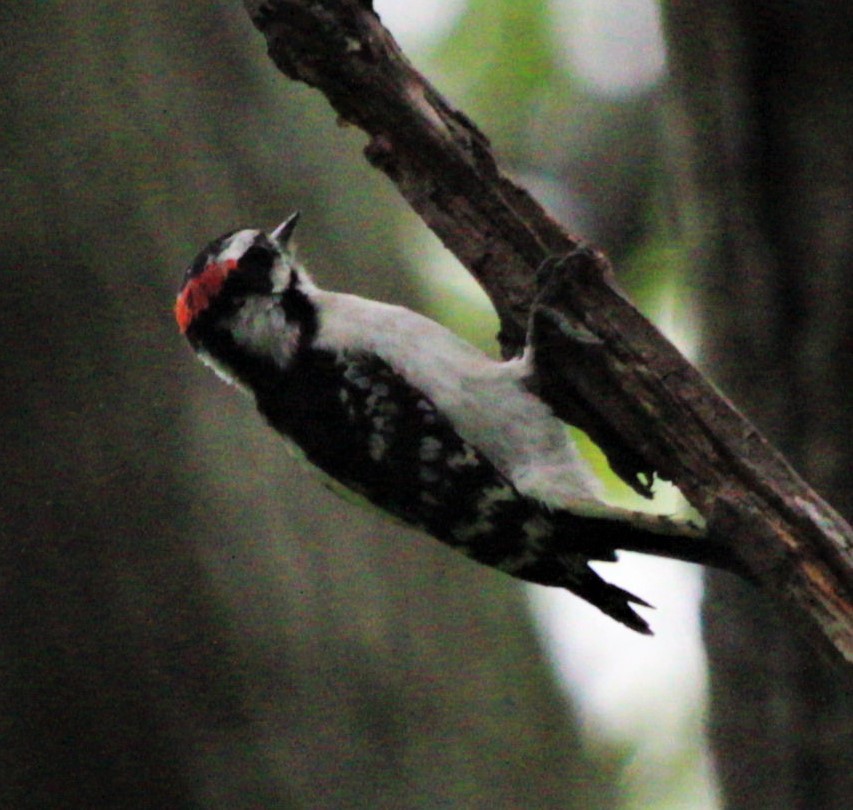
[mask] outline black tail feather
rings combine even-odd
[[[633,604],[653,609],[653,606],[641,598],[617,586],[605,581],[585,562],[579,567],[577,558],[565,560],[566,570],[571,572],[562,586],[592,604],[607,615],[635,631],[645,635],[654,635],[648,623],[630,606]]]
[[[567,551],[575,551],[596,560],[616,561],[616,551],[627,551],[677,560],[712,567],[750,578],[742,562],[725,541],[704,532],[691,525],[662,517],[646,516],[645,526],[622,519],[583,516],[562,510],[556,510],[551,514],[557,529],[555,536]],[[637,518],[641,517],[640,513],[625,512]]]

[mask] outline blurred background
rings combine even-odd
[[[496,321],[480,291],[361,154],[365,136],[338,125],[322,96],[277,74],[239,2],[151,2],[142,7],[68,1],[0,6],[3,210],[0,329],[3,467],[0,494],[0,808],[810,808],[846,808],[853,791],[852,695],[790,631],[778,605],[723,575],[709,578],[700,625],[698,568],[628,556],[607,575],[655,604],[653,639],[636,637],[565,594],[521,585],[337,499],[294,462],[246,400],[197,363],[176,331],[171,308],[184,267],[207,241],[236,226],[271,227],[299,208],[299,253],[322,285],[413,306],[494,352]],[[851,358],[851,124],[853,5],[744,0],[659,4],[648,0],[376,0],[375,7],[416,64],[489,135],[501,159],[570,229],[608,250],[631,297],[747,411],[835,507],[853,517]],[[661,487],[655,509],[676,509],[673,493]]]

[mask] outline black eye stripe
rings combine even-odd
[[[247,250],[239,260],[239,267],[241,271],[251,271],[269,272],[272,267],[274,256],[271,246],[262,246],[259,244],[255,244]]]

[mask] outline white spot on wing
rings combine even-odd
[[[419,451],[420,460],[427,463],[437,461],[440,457],[443,445],[440,440],[432,436],[426,436],[421,441]]]
[[[521,526],[524,533],[526,544],[531,551],[541,549],[541,544],[537,542],[552,535],[553,529],[551,525],[539,515],[529,519]]]
[[[480,494],[474,510],[474,520],[468,523],[462,523],[454,527],[454,535],[460,542],[465,542],[489,533],[496,529],[492,518],[496,507],[503,502],[513,502],[517,496],[511,487],[507,485],[499,485],[484,489]]]
[[[496,565],[498,569],[511,574],[518,572],[539,561],[539,555],[534,545],[530,547],[526,547],[519,553],[515,555],[506,557]]]
[[[458,541],[464,543],[490,533],[495,529],[494,524],[488,520],[483,518],[479,518],[473,522],[455,526],[453,530],[453,536]]]
[[[505,484],[500,484],[483,490],[478,503],[478,511],[485,514],[490,514],[499,503],[504,502],[511,502],[516,500],[516,494],[510,486]]]
[[[457,470],[467,466],[477,466],[480,462],[475,450],[471,446],[466,444],[463,451],[459,453],[455,453],[447,457],[447,465],[452,470]]]
[[[377,462],[381,460],[387,450],[387,446],[384,437],[379,433],[375,432],[370,434],[368,441],[368,451],[372,460]]]

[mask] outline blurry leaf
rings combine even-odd
[[[545,90],[552,91],[561,74],[557,68],[550,29],[551,13],[548,5],[540,0],[472,0],[455,28],[433,55],[438,68],[446,73],[455,91],[451,93],[503,152],[517,153],[524,141],[526,130],[539,98]]]

